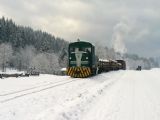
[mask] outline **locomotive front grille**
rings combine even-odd
[[[67,70],[67,75],[72,76],[70,77],[81,78],[85,78],[91,75],[91,71],[89,67],[69,67]]]

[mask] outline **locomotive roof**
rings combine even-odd
[[[93,46],[90,42],[80,41],[76,42],[73,42],[68,45],[72,46],[77,45],[79,46],[80,45]]]

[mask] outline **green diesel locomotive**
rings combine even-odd
[[[111,61],[112,60],[107,61],[103,60],[99,60],[97,56],[95,54],[95,48],[91,43],[82,41],[77,41],[79,42],[74,42],[69,44],[68,51],[68,60],[67,75],[78,78],[83,78],[98,74],[99,73],[114,70],[125,69],[125,62],[123,60]]]

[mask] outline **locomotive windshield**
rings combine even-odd
[[[75,52],[75,49],[79,49],[79,51],[90,52],[91,52],[91,48],[87,47],[89,48],[81,48],[83,47],[80,48],[76,47],[78,48],[72,47],[70,47],[70,52]]]

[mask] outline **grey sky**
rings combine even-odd
[[[73,41],[78,38],[89,41],[93,42],[96,44],[101,44],[105,46],[113,47],[117,48],[117,51],[120,50],[120,52],[127,51],[131,53],[136,53],[142,56],[160,56],[160,1],[158,0],[96,0],[36,0],[0,0],[0,16],[4,16],[12,19],[18,24],[29,26],[35,29],[41,29],[48,32],[52,34],[63,38],[69,41]],[[122,45],[115,45],[119,42]]]

